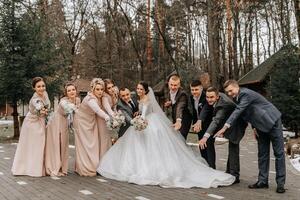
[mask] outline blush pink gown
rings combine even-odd
[[[63,176],[67,175],[68,169],[69,147],[69,137],[68,120],[65,111],[64,106],[70,103],[68,98],[64,96],[60,101],[57,111],[53,115],[50,121],[48,122],[46,138],[45,161],[46,174],[52,176]],[[80,98],[76,97],[76,101],[74,106],[78,108],[80,104]]]
[[[25,118],[21,129],[20,136],[15,155],[11,171],[13,175],[26,175],[34,177],[38,177],[45,176],[44,160],[45,138],[46,129],[45,122],[45,118],[38,115],[36,110],[40,101],[44,105],[51,105],[47,94],[45,91],[44,98],[39,97],[35,92],[29,103],[29,111]]]
[[[107,119],[110,117],[99,107],[98,99],[91,93],[88,94],[83,100],[81,104],[74,117],[75,141],[75,171],[81,176],[96,176],[96,170],[99,163],[100,158],[99,135],[99,128],[97,122],[97,116]]]

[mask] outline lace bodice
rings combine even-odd
[[[139,111],[141,114],[142,118],[144,118],[148,115],[153,112],[153,109],[150,103],[148,102],[139,102]]]

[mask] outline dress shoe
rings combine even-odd
[[[232,183],[234,184],[236,184],[240,183],[240,179],[236,178],[238,179],[234,179],[236,180]]]
[[[248,186],[248,188],[252,189],[256,189],[267,188],[269,187],[268,184],[263,183],[259,182],[255,182],[257,183]]]
[[[277,193],[285,193],[286,190],[285,189],[283,186],[278,186],[276,190]]]

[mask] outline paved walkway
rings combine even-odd
[[[241,183],[232,186],[208,189],[192,188],[194,189],[167,189],[156,186],[140,186],[106,179],[100,176],[94,177],[81,177],[73,173],[74,159],[74,150],[71,146],[70,167],[71,165],[70,173],[67,177],[63,177],[55,179],[50,177],[34,178],[23,176],[15,177],[11,175],[10,171],[16,146],[16,144],[0,144],[0,200],[10,199],[11,200],[17,199],[28,200],[30,199],[35,200],[43,199],[60,200],[102,199],[111,200],[119,199],[158,200],[176,199],[180,200],[223,199],[243,199],[278,200],[284,199],[295,200],[300,200],[300,173],[295,171],[291,166],[289,160],[287,160],[287,181],[286,185],[287,191],[284,195],[275,193],[276,188],[274,166],[274,157],[270,161],[270,189],[252,190],[248,189],[247,185],[256,182],[257,172],[257,149],[256,142],[249,133],[246,135],[241,144]],[[224,171],[227,157],[227,144],[217,145],[217,168]]]

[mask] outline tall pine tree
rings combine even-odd
[[[59,84],[62,79],[59,74],[62,65],[64,64],[59,62],[59,49],[56,45],[53,37],[47,30],[46,18],[42,14],[36,7],[20,7],[24,4],[23,0],[3,0],[2,6],[0,9],[0,89],[0,98],[5,100],[13,107],[14,133],[14,137],[19,137],[19,127],[17,107],[19,101],[27,102],[33,93],[31,86],[31,79],[36,76],[41,76],[45,78],[51,94],[58,90]]]

